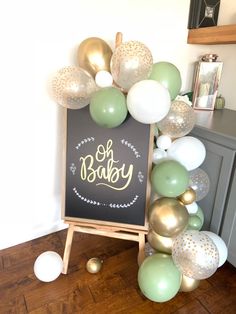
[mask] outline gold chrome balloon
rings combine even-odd
[[[112,55],[112,51],[109,45],[103,40],[99,38],[95,37],[91,37],[86,39],[79,45],[78,52],[78,60],[79,66],[86,70],[94,77],[98,71],[104,70],[110,72],[110,63]]]
[[[184,292],[190,292],[194,290],[199,286],[200,282],[200,280],[198,280],[188,277],[184,275],[182,275],[182,279],[181,284],[179,291]]]
[[[196,200],[196,193],[192,188],[188,188],[184,193],[178,196],[178,198],[184,205],[188,205],[192,203]]]
[[[172,237],[177,235],[181,232],[187,227],[188,223],[189,215],[187,210],[185,206],[176,199],[172,198],[163,197],[153,202],[149,209],[148,213],[149,223],[151,227],[155,232],[164,237]]]
[[[86,268],[88,272],[93,274],[98,273],[101,269],[102,265],[102,261],[98,258],[94,257],[94,258],[89,259],[86,265]]]
[[[172,250],[173,241],[172,238],[168,237],[165,237],[161,236],[155,232],[151,229],[150,229],[147,236],[148,242],[152,248],[160,252],[171,254]]]

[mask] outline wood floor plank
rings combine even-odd
[[[0,314],[23,314],[27,313],[34,314],[137,314],[168,314],[172,313],[181,314],[187,313],[196,314],[216,313],[223,314],[236,314],[236,269],[228,263],[219,268],[217,272],[207,280],[202,280],[198,289],[188,293],[179,293],[168,302],[160,303],[150,301],[140,291],[137,280],[138,268],[137,259],[138,245],[134,242],[91,235],[76,233],[73,242],[67,275],[61,275],[55,281],[48,283],[41,282],[35,276],[33,270],[33,264],[38,255],[47,250],[57,251],[62,257],[66,238],[67,230],[62,231],[7,249],[0,251]],[[101,271],[97,274],[91,274],[86,271],[86,263],[90,257],[99,257],[104,261]]]
[[[185,305],[176,311],[172,313],[177,314],[190,314],[188,313],[195,314],[208,314],[211,312],[208,312],[205,308],[199,301],[195,300],[193,300]]]
[[[12,298],[10,299],[1,298],[0,307],[0,313],[5,314],[14,314],[12,313],[20,314],[24,314],[28,313],[28,309],[27,311],[25,300],[23,295],[16,297],[12,296]]]

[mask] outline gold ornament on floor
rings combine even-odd
[[[101,269],[103,261],[102,261],[98,258],[94,257],[94,258],[89,259],[87,263],[86,264],[86,269],[89,273],[93,274],[98,273]]]
[[[147,236],[148,242],[152,248],[160,252],[171,254],[172,250],[173,241],[171,237],[165,237],[161,236],[155,232],[151,229],[150,229]]]
[[[178,199],[185,205],[188,205],[192,203],[196,200],[196,193],[192,188],[188,188],[184,193],[179,196],[178,195]]]
[[[102,70],[104,70],[110,72],[110,63],[112,55],[112,51],[108,44],[103,40],[99,38],[95,37],[85,39],[79,46],[78,51],[78,60],[79,66],[86,70],[87,71],[94,77],[95,77],[96,73]]]
[[[182,292],[190,292],[194,290],[199,286],[200,282],[200,280],[198,280],[188,277],[184,275],[182,275],[182,279],[181,284],[179,291]]]

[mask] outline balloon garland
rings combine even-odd
[[[123,123],[128,113],[138,122],[146,124],[155,124],[155,143],[153,153],[153,167],[151,175],[152,187],[156,197],[148,209],[149,230],[145,247],[146,258],[140,266],[138,273],[138,284],[143,294],[149,299],[156,302],[165,302],[173,298],[179,291],[188,292],[197,288],[201,280],[209,277],[227,260],[227,248],[223,240],[217,235],[211,232],[201,231],[204,221],[204,213],[196,202],[205,197],[209,191],[210,181],[206,172],[200,168],[206,156],[206,150],[202,142],[197,138],[187,135],[193,129],[195,122],[194,111],[187,101],[179,96],[182,82],[180,72],[174,64],[166,61],[154,63],[150,50],[142,43],[138,41],[130,41],[122,43],[122,34],[117,32],[116,41],[116,47],[114,53],[104,40],[96,37],[87,38],[79,45],[77,57],[79,67],[69,67],[59,70],[52,81],[52,92],[54,100],[63,107],[73,109],[80,109],[88,105],[91,117],[99,126],[106,128],[115,128]]]

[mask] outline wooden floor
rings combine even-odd
[[[222,267],[210,278],[201,282],[200,287],[191,293],[178,293],[175,298],[165,303],[155,303],[150,301],[143,296],[138,288],[137,279],[138,266],[136,261],[137,253],[137,243],[103,237],[76,233],[74,237],[68,275],[62,275],[51,283],[40,282],[35,276],[33,270],[33,264],[38,255],[47,250],[57,251],[62,257],[66,235],[65,230],[4,250],[0,252],[0,314],[15,313],[20,314],[24,313],[41,314],[51,313],[59,314],[82,313],[86,314],[99,313],[151,313],[189,313],[193,314],[210,313],[236,313],[236,269],[228,263]],[[85,270],[86,261],[92,257],[98,257],[103,259],[103,268],[98,274],[92,275]]]

